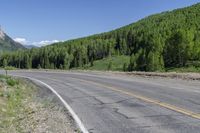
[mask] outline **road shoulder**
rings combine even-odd
[[[70,133],[79,132],[76,127],[74,121],[66,109],[58,102],[53,94],[47,91],[39,86],[34,85],[31,81],[27,80],[9,78],[2,76],[0,78],[0,98],[1,102],[0,117],[0,132],[4,133],[5,132],[38,132],[36,133],[44,132],[48,132],[52,133],[57,132]]]

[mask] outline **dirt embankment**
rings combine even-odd
[[[88,73],[86,72],[95,73],[106,74],[110,74],[125,75],[134,76],[149,77],[155,77],[170,78],[180,79],[187,80],[200,80],[200,73],[185,73],[169,72],[136,72],[138,71],[131,72],[127,72],[111,71],[99,71],[83,70],[79,70],[77,71],[71,71],[74,72],[84,72]]]
[[[200,73],[179,73],[173,72],[167,73],[151,72],[128,72],[124,74],[131,75],[142,76],[153,77],[157,77],[170,78],[174,78],[188,80],[200,80]]]

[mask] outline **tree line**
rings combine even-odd
[[[34,68],[57,69],[70,69],[76,67],[82,67],[87,64],[93,65],[93,61],[117,55],[126,55],[131,57],[129,64],[124,64],[124,71],[161,71],[171,67],[184,67],[189,65],[191,66],[200,67],[200,11],[199,13],[200,4],[196,4],[196,5],[189,7],[159,14],[153,15],[132,24],[110,32],[95,35],[83,38],[58,43],[48,46],[40,48],[36,48],[29,50],[22,50],[14,52],[5,52],[0,55],[0,66],[13,66],[17,68],[27,68],[25,69]]]

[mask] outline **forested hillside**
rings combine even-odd
[[[161,71],[171,67],[180,67],[191,66],[200,67],[200,4],[197,4],[190,7],[175,10],[170,12],[166,12],[150,16],[137,22],[113,31],[105,33],[59,43],[36,49],[22,51],[18,51],[13,53],[4,53],[0,58],[0,66],[4,66],[8,65],[20,68],[37,68],[68,69],[76,67],[81,67],[88,63],[93,67],[93,61],[117,55],[123,55],[130,56],[130,62],[127,66],[126,70],[133,71],[133,70],[146,71]]]

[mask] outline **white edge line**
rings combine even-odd
[[[80,129],[82,133],[89,133],[88,131],[83,124],[80,119],[70,106],[56,91],[50,86],[47,84],[37,79],[32,78],[24,76],[12,75],[12,76],[25,78],[29,79],[33,81],[40,82],[38,83],[42,84],[52,91],[61,101],[64,105],[65,107],[69,112],[72,116],[75,121]]]

